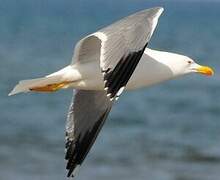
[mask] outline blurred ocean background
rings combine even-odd
[[[84,36],[136,11],[155,6],[163,6],[165,9],[149,47],[157,49],[175,52],[187,55],[201,64],[213,66],[215,70],[215,76],[210,78],[196,74],[149,88],[123,94],[111,113],[95,144],[84,162],[77,179],[82,180],[90,179],[99,180],[110,180],[114,179],[127,180],[220,180],[220,174],[220,49],[220,1],[195,1],[119,0],[106,1],[100,0],[36,0],[0,0],[0,154],[0,180],[61,180],[66,178],[64,155],[64,131],[67,111],[72,95],[72,90],[61,91],[53,94],[23,94],[11,97],[6,96],[19,80],[38,77],[51,73],[69,64],[71,60],[75,43]]]

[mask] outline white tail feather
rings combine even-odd
[[[19,81],[19,82],[9,94],[8,94],[9,96],[24,92],[29,92],[31,88],[36,87],[44,86],[46,85],[60,82],[61,78],[61,76],[49,76],[51,77],[46,77],[34,79],[26,80]]]

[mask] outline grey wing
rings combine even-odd
[[[98,36],[103,40],[101,51],[100,65],[104,74],[105,88],[107,91],[108,96],[112,99],[118,98],[121,93],[129,80],[141,58],[155,29],[159,17],[163,11],[163,8],[158,7],[141,11],[125,18],[108,27],[103,29],[98,32]]]
[[[73,58],[77,63],[84,63],[87,61],[100,61],[100,67],[102,71],[104,78],[105,90],[107,90],[108,97],[112,100],[118,97],[121,93],[129,80],[142,56],[147,45],[154,31],[158,21],[159,17],[163,11],[163,8],[157,7],[138,12],[123,19],[107,27],[102,29],[95,33],[88,36],[83,39],[77,44]]]
[[[103,74],[103,79],[105,86],[105,90],[107,90],[107,97],[105,91],[92,91],[78,90],[75,95],[74,102],[71,104],[67,122],[66,130],[67,138],[66,147],[67,151],[66,155],[67,163],[68,177],[74,174],[74,170],[81,164],[89,151],[97,136],[112,106],[112,100],[116,99],[123,90],[135,69],[152,35],[157,23],[158,19],[164,8],[154,8],[150,9],[144,10],[125,18],[99,31],[84,38],[77,43],[73,58],[74,63],[86,63],[89,61],[100,61],[100,70]]]
[[[112,104],[107,97],[105,91],[96,91],[76,90],[74,99],[71,104],[67,120],[66,129],[66,155],[65,159],[68,161],[66,168],[68,171],[67,177],[74,176],[74,171],[77,167],[81,165],[86,156],[94,142],[110,111],[112,106]]]

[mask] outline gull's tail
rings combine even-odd
[[[68,74],[69,67],[67,67],[57,72],[47,76],[41,78],[26,80],[19,81],[19,82],[9,94],[8,94],[9,96],[24,92],[36,91],[37,92],[51,92],[59,90],[59,89],[68,87],[69,84],[73,82],[67,79],[71,79],[69,78],[64,78],[64,76],[67,72]]]

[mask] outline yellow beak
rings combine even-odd
[[[214,74],[214,70],[210,67],[206,66],[198,66],[200,67],[196,68],[196,72],[207,76],[212,76]]]

